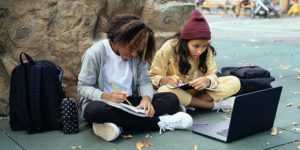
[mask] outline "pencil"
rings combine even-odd
[[[117,89],[115,85],[111,83],[111,86],[115,91],[120,92],[121,92],[121,91]],[[127,99],[124,100],[130,105],[132,105],[130,101]]]
[[[178,75],[176,73],[176,69],[174,65],[174,59],[172,58],[170,59],[173,71],[174,75]]]
[[[204,126],[209,124],[207,123],[201,123],[197,122],[199,123],[195,122],[197,123],[193,123],[193,126]]]

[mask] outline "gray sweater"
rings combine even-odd
[[[100,100],[101,96],[103,92],[103,71],[103,67],[106,62],[106,52],[104,44],[105,40],[101,40],[92,45],[84,54],[82,58],[82,64],[80,72],[78,76],[78,80],[77,89],[81,97],[81,102],[80,102],[83,113],[86,105],[90,102],[94,100]],[[131,87],[132,87],[132,91],[133,95],[138,96],[148,96],[152,99],[154,92],[149,74],[148,69],[148,65],[139,58],[134,58],[129,61],[130,67],[133,75],[133,79]]]

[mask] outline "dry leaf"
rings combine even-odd
[[[296,79],[299,80],[300,80],[300,76],[297,76]]]
[[[291,65],[280,65],[280,69],[285,70],[287,70],[291,68],[293,66]]]
[[[223,117],[225,120],[229,120],[231,118],[225,115],[223,115]]]
[[[143,137],[147,138],[151,138],[152,136],[148,134],[147,134]]]
[[[274,127],[271,129],[271,133],[269,133],[273,136],[276,136],[278,133],[278,131],[276,127]]]
[[[194,148],[194,150],[197,150],[197,145],[195,143]]]
[[[289,107],[293,105],[293,103],[290,103],[286,104],[287,107]]]
[[[130,134],[126,135],[121,135],[121,137],[125,139],[128,138],[132,138],[134,137]]]
[[[300,131],[300,128],[293,128],[293,130]]]
[[[136,146],[137,150],[142,150],[143,147],[148,147],[152,145],[151,143],[144,141],[138,141],[136,144]]]
[[[71,149],[75,150],[73,149],[78,150],[82,149],[81,145],[76,145],[78,146],[72,146]]]

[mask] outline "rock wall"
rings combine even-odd
[[[189,0],[179,0],[175,1],[165,0],[0,0],[0,95],[0,113],[7,114],[7,106],[11,71],[18,63],[19,52],[25,52],[31,55],[35,60],[46,59],[50,60],[62,67],[65,73],[64,75],[63,86],[68,95],[79,98],[76,90],[77,76],[80,70],[81,64],[80,60],[82,55],[85,51],[93,42],[106,37],[104,30],[109,19],[116,14],[125,13],[133,13],[138,15],[148,24],[153,28],[156,34],[157,44],[158,48],[164,41],[175,33],[179,31],[180,27],[188,15],[195,7]]]

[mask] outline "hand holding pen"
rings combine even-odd
[[[178,86],[181,82],[182,84],[182,82],[179,77],[178,75],[177,77],[177,71],[175,66],[175,62],[174,58],[170,58],[171,66],[172,66],[172,70],[174,75],[170,76],[166,76],[161,79],[160,84],[162,85],[164,84],[168,84],[174,86]]]
[[[127,96],[128,95],[124,93],[117,89],[115,85],[113,84],[111,84],[111,87],[116,91],[112,93],[113,95],[114,96],[121,99],[126,101],[129,105],[132,105],[130,101],[126,98]]]
[[[182,82],[178,76],[174,75],[170,76],[166,76],[161,79],[160,83],[161,85],[166,84],[167,84],[174,86],[178,86],[181,82],[182,84]]]

